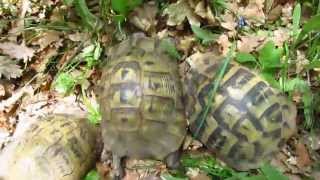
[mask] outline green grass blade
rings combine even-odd
[[[296,39],[297,35],[298,36],[300,24],[301,12],[301,6],[299,2],[295,7],[293,11],[293,24],[292,28],[293,34],[294,39]]]
[[[263,165],[260,169],[266,178],[268,180],[289,180],[289,178],[285,176],[279,171],[274,167],[268,164],[264,164],[266,165]]]
[[[171,39],[162,39],[160,43],[160,47],[164,49],[170,56],[178,60],[181,59],[181,55],[180,54],[177,50],[174,43],[171,41],[169,40]]]
[[[213,81],[211,85],[211,87],[208,94],[208,103],[205,107],[201,112],[200,115],[201,115],[200,119],[200,123],[198,125],[196,130],[194,134],[194,137],[198,137],[200,130],[204,124],[205,121],[211,108],[212,108],[212,104],[214,100],[214,97],[217,91],[221,81],[230,62],[233,56],[235,49],[235,44],[233,44],[226,57],[224,60],[222,65],[218,72],[216,73],[217,75],[215,79]]]
[[[90,12],[88,8],[85,0],[74,0],[74,5],[77,12],[80,17],[81,17],[82,21],[86,27],[90,30],[101,30],[99,29],[103,27],[102,26],[100,20],[94,15]]]
[[[303,26],[302,31],[299,35],[295,44],[296,45],[309,33],[312,31],[320,31],[320,15],[316,15],[318,16],[315,16],[308,20],[308,22]]]
[[[193,25],[191,25],[191,28],[193,32],[198,39],[202,40],[203,45],[204,44],[207,44],[217,39],[218,35],[211,32],[207,30],[203,29],[200,27]]]

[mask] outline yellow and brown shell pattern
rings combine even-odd
[[[6,168],[4,177],[0,177],[7,180],[27,179],[40,180],[46,179],[47,180],[68,180],[81,179],[89,169],[93,166],[95,159],[95,155],[96,129],[88,124],[84,118],[78,118],[68,115],[57,114],[55,115],[51,115],[35,122],[30,127],[25,133],[23,137],[16,142],[8,145],[4,151],[1,157],[7,159],[3,162]],[[1,164],[0,162],[0,167],[4,167]]]
[[[181,145],[186,132],[186,120],[184,114],[184,108],[182,102],[182,88],[178,72],[177,62],[170,58],[164,53],[159,50],[159,41],[154,39],[135,35],[126,40],[109,50],[109,57],[107,65],[103,68],[103,72],[100,85],[102,92],[99,93],[99,101],[103,118],[102,125],[102,135],[106,149],[121,157],[126,156],[141,158],[151,158],[162,159],[171,152],[176,151]]]
[[[274,89],[257,75],[246,68],[234,63],[230,64],[226,71],[216,95],[215,96],[209,114],[201,127],[201,115],[208,102],[208,96],[215,74],[219,68],[223,58],[208,53],[191,57],[189,63],[191,67],[184,80],[184,85],[187,117],[190,122],[190,128],[194,135],[210,149],[214,151],[218,156],[230,166],[239,170],[246,170],[256,168],[271,157],[286,141],[296,130],[295,118],[296,116],[296,107],[284,96],[279,91]]]

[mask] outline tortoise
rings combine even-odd
[[[45,179],[50,180],[70,180],[81,179],[90,168],[93,167],[95,159],[95,149],[96,129],[88,124],[86,119],[69,115],[59,114],[53,114],[38,120],[32,123],[30,127],[26,130],[21,138],[7,145],[0,157],[0,166],[1,170],[0,175],[0,179],[11,180],[24,179],[41,180]]]
[[[109,48],[107,61],[102,69],[102,73],[97,94],[102,116],[101,130],[104,147],[102,155],[102,162],[109,158],[107,152],[112,152],[112,156],[114,169],[112,176],[116,179],[124,175],[121,163],[123,157],[129,157],[137,159],[148,159],[165,160],[169,168],[176,168],[179,163],[179,151],[185,136],[187,127],[187,123],[184,114],[184,107],[182,103],[182,87],[179,75],[178,66],[177,62],[169,57],[160,46],[160,39],[150,38],[138,33],[131,36],[119,44]]]
[[[216,94],[212,100],[211,107],[209,101],[209,94],[212,89],[212,85],[218,70],[221,66],[223,57],[211,52],[210,53],[196,54],[192,56],[188,59],[190,67],[183,80],[186,116],[189,122],[190,130],[194,136],[204,144],[212,151],[223,161],[230,166],[238,170],[246,170],[258,168],[264,162],[269,160],[279,149],[285,143],[288,138],[296,132],[296,125],[295,120],[297,112],[296,107],[288,98],[279,91],[273,88],[265,81],[261,77],[250,70],[234,62],[229,64],[222,79]],[[206,107],[209,107],[207,116],[205,116]]]

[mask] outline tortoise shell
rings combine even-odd
[[[186,114],[190,124],[191,132],[203,143],[217,154],[219,158],[235,169],[242,170],[246,170],[259,167],[263,162],[268,160],[286,141],[296,130],[295,118],[296,116],[296,107],[283,95],[277,90],[272,88],[269,84],[256,74],[244,67],[234,63],[229,64],[212,103],[206,118],[202,122],[202,115],[208,103],[208,95],[211,88],[216,73],[220,67],[223,57],[218,57],[212,53],[193,55],[189,60],[190,68],[184,79],[184,94],[186,101]]]
[[[26,130],[22,138],[14,141],[5,148],[0,157],[0,164],[1,172],[0,179],[12,180],[23,179],[41,180],[45,179],[50,180],[68,180],[81,179],[89,169],[93,167],[95,159],[96,129],[88,124],[86,119],[78,118],[68,115],[57,114],[55,115],[51,115],[35,122]]]
[[[184,107],[182,103],[182,87],[179,79],[177,62],[167,56],[159,46],[159,40],[148,38],[140,34],[134,34],[130,38],[111,48],[107,53],[109,57],[105,66],[103,67],[101,80],[99,84],[100,90],[98,101],[100,105],[102,116],[102,134],[105,150],[110,151],[120,157],[127,156],[135,158],[152,158],[162,160],[170,153],[178,150],[182,143],[186,132],[186,122],[184,114]]]

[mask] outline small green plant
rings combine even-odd
[[[211,0],[208,2],[210,2],[212,10],[214,11],[216,15],[218,15],[222,13],[227,7],[227,5],[225,1],[226,0]]]
[[[89,113],[88,118],[91,123],[95,124],[99,123],[101,119],[101,115],[99,111],[99,107],[92,104],[86,95],[84,90],[88,83],[87,78],[89,78],[91,69],[99,63],[100,56],[102,52],[101,45],[96,42],[84,48],[81,53],[72,59],[70,63],[63,68],[58,74],[56,79],[53,84],[54,89],[60,93],[65,95],[71,93],[74,89],[76,85],[80,85],[82,94],[83,101]],[[75,69],[84,61],[85,65],[80,71]]]
[[[91,170],[85,177],[84,180],[100,180],[101,179],[97,171],[94,169],[95,170]]]
[[[91,10],[89,10],[85,0],[64,0],[64,3],[69,6],[74,5],[76,12],[80,17],[82,23],[87,30],[95,32],[99,31],[102,27],[102,21],[96,16],[89,11]]]
[[[54,83],[55,90],[60,93],[63,94],[67,94],[71,92],[74,88],[76,84],[76,78],[71,75],[67,73],[63,72],[64,73],[60,73]]]
[[[83,102],[87,109],[88,113],[88,119],[90,123],[95,124],[99,124],[101,122],[102,118],[102,116],[99,109],[99,104],[95,103],[97,104],[92,103],[86,95],[84,88],[82,86],[82,96]]]
[[[112,12],[113,10],[116,14],[113,17],[114,22],[116,23],[118,32],[120,32],[120,34],[124,34],[122,30],[122,25],[126,20],[127,15],[135,8],[144,2],[142,1],[144,0],[111,0],[111,4]]]
[[[173,42],[169,39],[162,39],[160,43],[160,47],[166,51],[164,52],[166,52],[172,57],[178,60],[181,59],[181,55],[180,54],[177,50],[175,46],[174,42]]]
[[[246,172],[238,172],[226,166],[221,165],[217,160],[210,155],[198,154],[197,155],[193,154],[184,154],[181,159],[181,164],[185,170],[192,169],[197,169],[206,174],[213,179],[236,180],[287,180],[289,179],[278,170],[274,167],[269,164],[265,164],[261,166],[258,170],[254,171]],[[188,177],[182,177],[171,174],[165,173],[160,177],[164,180],[184,180]]]
[[[204,44],[208,44],[208,43],[212,42],[217,39],[218,35],[211,32],[207,30],[197,26],[193,25],[191,25],[191,28],[196,37]]]

